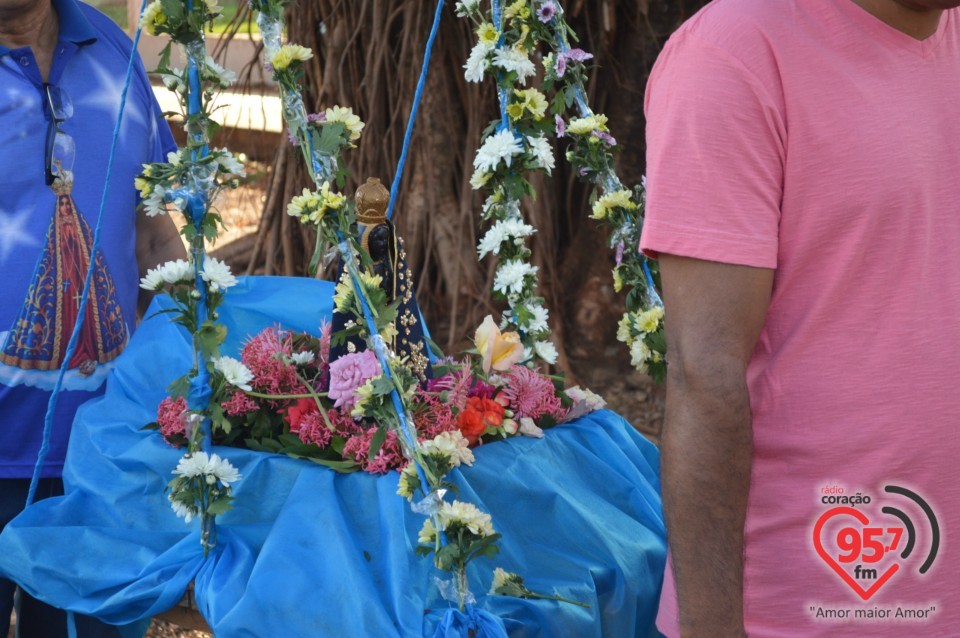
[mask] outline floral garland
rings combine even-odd
[[[593,113],[585,101],[586,65],[594,56],[578,48],[570,48],[568,39],[575,36],[564,20],[561,4],[554,0],[517,0],[501,8],[499,0],[492,0],[488,9],[483,9],[479,0],[462,0],[456,4],[457,15],[473,21],[478,40],[465,65],[466,80],[479,83],[489,74],[498,84],[503,118],[489,130],[476,158],[472,186],[491,192],[484,205],[484,218],[498,220],[480,242],[480,258],[491,252],[502,258],[494,288],[505,293],[513,311],[504,321],[512,321],[522,330],[534,315],[535,304],[524,306],[523,299],[530,299],[536,283],[536,268],[525,263],[530,253],[522,243],[535,229],[517,220],[519,198],[532,192],[532,185],[519,174],[527,170],[552,170],[554,163],[549,135],[570,140],[565,156],[580,178],[593,184],[591,217],[610,226],[610,244],[617,256],[613,276],[615,291],[627,290],[627,310],[618,327],[618,339],[628,345],[633,366],[659,380],[665,375],[665,341],[663,337],[663,305],[656,290],[656,266],[637,251],[645,201],[645,187],[625,188],[615,173],[614,152],[618,145],[608,130],[606,116]],[[540,58],[543,75],[542,89],[522,88],[538,71],[530,54],[543,48],[550,52]],[[563,115],[574,106],[579,114],[567,120]],[[548,125],[548,108],[555,118]]]
[[[302,63],[312,58],[312,51],[296,44],[280,45],[283,10],[288,0],[252,0],[269,61],[267,65],[279,86],[291,141],[301,148],[316,189],[306,189],[288,205],[287,213],[317,228],[319,255],[322,244],[336,246],[345,269],[336,287],[334,303],[338,311],[355,317],[332,340],[363,339],[368,349],[359,353],[348,347],[348,353],[328,365],[329,391],[325,396],[340,412],[326,410],[315,387],[307,386],[309,397],[320,409],[325,427],[335,435],[333,419],[347,416],[355,421],[372,425],[366,449],[354,450],[355,457],[376,458],[390,445],[403,457],[398,493],[410,500],[412,510],[427,517],[419,536],[418,555],[433,555],[435,565],[453,576],[447,580],[435,579],[442,596],[462,609],[476,601],[467,584],[466,567],[475,557],[496,555],[498,538],[490,516],[471,503],[444,498],[453,486],[445,478],[455,468],[473,461],[470,445],[479,443],[483,436],[503,437],[522,433],[535,436],[541,432],[533,420],[534,412],[507,411],[509,391],[493,400],[511,371],[532,376],[531,384],[543,379],[551,389],[533,404],[542,410],[535,414],[545,418],[544,401],[555,407],[554,423],[565,415],[577,415],[603,406],[602,400],[588,392],[573,390],[564,407],[551,382],[516,364],[525,352],[516,333],[502,333],[490,317],[474,336],[478,362],[440,363],[438,385],[424,392],[419,377],[385,345],[395,333],[396,308],[386,297],[380,276],[373,273],[370,258],[357,239],[356,217],[352,201],[333,191],[332,180],[342,187],[345,169],[338,155],[358,139],[364,125],[349,108],[333,107],[321,115],[307,115],[301,95]],[[436,416],[445,412],[456,417],[458,428],[441,428]],[[429,422],[419,433],[413,418],[418,413]],[[306,362],[317,358],[313,353],[291,353]],[[330,356],[320,346],[319,359]],[[423,435],[431,431],[437,432],[431,439]],[[419,413],[414,399],[421,397]]]
[[[235,373],[228,358],[217,357],[227,330],[216,322],[217,310],[227,289],[238,283],[226,264],[205,254],[204,240],[214,241],[222,222],[212,203],[223,188],[235,188],[245,173],[238,158],[225,149],[209,150],[208,145],[214,126],[208,107],[215,93],[236,79],[206,55],[203,28],[222,11],[214,0],[194,4],[189,0],[154,0],[143,11],[139,27],[151,35],[168,34],[171,40],[162,50],[158,71],[167,87],[179,95],[187,141],[186,148],[168,154],[167,162],[146,164],[136,182],[147,216],[165,214],[171,206],[182,211],[187,222],[181,232],[189,242],[189,260],[170,261],[148,272],[139,285],[148,291],[166,291],[174,301],[172,320],[192,334],[195,354],[193,369],[170,385],[171,394],[181,401],[177,418],[182,424],[187,450],[173,472],[175,476],[167,485],[168,499],[174,511],[187,522],[198,515],[201,520],[201,541],[205,554],[216,545],[215,517],[231,509],[233,483],[242,478],[229,461],[202,450],[209,444],[211,407],[208,400],[214,386],[224,383]],[[172,43],[180,44],[187,60],[186,70],[169,67]]]

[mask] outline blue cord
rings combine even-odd
[[[433,49],[438,32],[445,0],[438,0],[437,6],[431,31],[427,42],[423,65],[417,85],[412,108],[408,121],[402,149],[397,168],[391,188],[387,214],[387,219],[392,219],[393,212],[403,173],[405,164],[427,77]]]
[[[102,223],[110,185],[113,164],[129,87],[131,83],[134,63],[141,30],[138,26],[133,44],[122,91],[120,104],[112,138],[104,186],[92,248],[90,252],[90,263],[86,275],[77,318],[57,379],[49,400],[45,417],[41,444],[27,496],[26,507],[35,501],[35,495],[43,465],[50,448],[50,440],[54,414],[64,378],[77,345],[89,299],[89,294],[96,263],[95,257],[100,245]],[[147,0],[142,1],[140,12],[142,14]]]
[[[498,132],[505,130],[512,130],[507,111],[509,96],[507,90],[503,87],[501,82],[503,75],[502,70],[498,75],[498,94],[501,118],[501,122],[498,128]],[[497,45],[497,49],[502,49],[505,42],[505,35],[503,31],[501,4],[499,0],[492,0],[492,7],[493,20],[500,34]]]

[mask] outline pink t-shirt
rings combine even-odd
[[[648,195],[643,250],[776,269],[770,311],[748,370],[755,450],[745,532],[745,617],[749,636],[960,636],[960,39],[960,13],[944,12],[937,32],[921,43],[886,25],[849,0],[715,0],[674,34],[654,68],[647,93]],[[667,574],[659,624],[669,637],[677,635],[675,592]]]

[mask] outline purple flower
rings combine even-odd
[[[619,266],[621,265],[624,253],[625,247],[624,242],[620,241],[617,245],[616,250],[616,265]]]
[[[566,56],[568,60],[579,62],[583,62],[591,59],[594,57],[593,54],[584,51],[578,48],[574,48],[562,54]]]
[[[577,48],[560,53],[557,57],[555,67],[558,77],[562,77],[566,73],[567,62],[584,62],[593,58],[593,55]]]
[[[556,131],[557,137],[561,138],[565,136],[566,128],[565,121],[559,114],[555,115]]]
[[[287,133],[287,137],[289,141],[292,145],[296,147],[300,144],[298,139],[294,136],[293,132],[289,129],[288,129]]]
[[[616,140],[609,133],[602,131],[593,131],[592,134],[595,137],[601,140],[605,145],[610,146],[616,146]]]
[[[356,390],[365,384],[368,380],[381,374],[381,368],[376,356],[372,351],[366,350],[362,352],[345,354],[330,364],[330,377],[329,398],[335,401],[335,407],[340,408],[342,413],[349,413],[353,408],[357,400]]]
[[[272,75],[274,72],[274,68],[271,62],[265,62],[263,66],[265,72]]]
[[[307,117],[308,122],[319,122],[321,123],[326,122],[326,113],[309,113]]]
[[[556,6],[552,0],[545,0],[538,10],[537,15],[539,19],[542,23],[548,23],[553,19],[556,13]]]
[[[560,53],[557,57],[554,67],[558,78],[562,78],[565,74],[567,63],[567,59],[564,53]]]

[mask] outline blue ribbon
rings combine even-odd
[[[445,613],[434,634],[434,638],[507,638],[506,629],[501,619],[487,611],[477,609],[472,605],[466,605],[465,613],[453,608],[448,609]]]
[[[409,117],[401,152],[395,176],[391,187],[387,213],[387,218],[391,220],[396,201],[413,132],[422,98],[431,58],[441,19],[444,0],[438,0],[437,6],[431,31],[427,42],[424,60],[415,93],[412,109]]]

